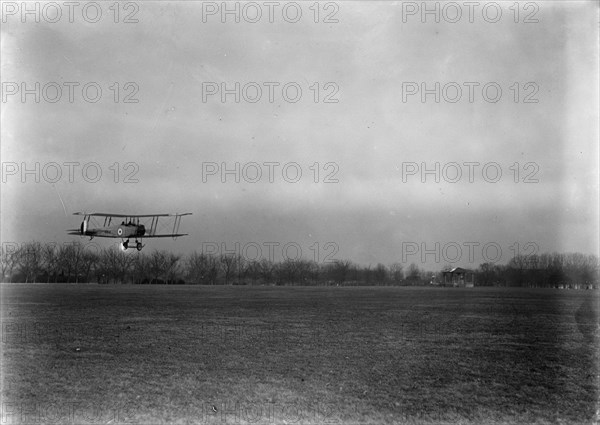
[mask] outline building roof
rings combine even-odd
[[[469,271],[465,269],[460,267],[456,267],[448,271],[443,272],[446,273],[465,273]]]

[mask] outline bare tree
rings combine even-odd
[[[172,282],[176,280],[179,272],[179,264],[180,256],[174,254],[163,250],[155,251],[150,255],[148,262],[149,272],[152,276],[154,282],[158,282],[161,280],[168,282]]]
[[[98,263],[98,255],[94,252],[88,250],[84,248],[80,255],[80,270],[78,270],[78,277],[80,271],[82,277],[85,282],[89,282],[92,271]]]
[[[181,276],[181,265],[180,260],[182,256],[171,253],[166,253],[165,258],[165,266],[166,266],[164,274],[166,281],[172,283],[177,283]]]
[[[45,244],[42,248],[42,252],[43,268],[47,278],[47,284],[50,280],[52,276],[55,283],[60,269],[60,265],[59,261],[60,259],[58,254],[59,250],[55,244]]]
[[[287,258],[284,262],[279,264],[278,271],[279,277],[278,281],[291,284],[298,283],[304,283],[308,278],[308,272],[310,271],[310,267],[308,262],[304,260],[300,259],[291,259]]]
[[[221,254],[219,257],[219,263],[221,267],[225,281],[225,285],[229,285],[230,281],[236,270],[237,264],[237,257],[233,255],[229,254]]]
[[[150,280],[149,265],[149,261],[148,257],[141,252],[139,256],[138,254],[132,262],[132,271],[133,275],[132,278],[132,282],[137,283],[146,283]]]
[[[415,263],[411,263],[408,268],[407,273],[407,280],[414,281],[412,282],[420,280],[421,272],[419,268]]]
[[[403,281],[404,277],[403,268],[402,264],[398,263],[393,263],[389,268],[390,276],[392,280],[395,284],[399,284]]]
[[[186,278],[193,283],[215,285],[217,279],[220,266],[220,262],[215,256],[203,253],[199,254],[195,251],[187,257],[185,261]]]
[[[237,275],[237,279],[239,284],[241,282],[245,274],[246,266],[247,268],[248,263],[244,257],[239,254],[237,254],[235,258],[235,271],[234,271]]]
[[[9,277],[9,282],[11,282],[14,268],[18,265],[20,247],[16,244],[5,244],[3,243],[0,248],[0,262],[2,274],[2,280],[3,282],[8,275]]]
[[[78,279],[77,275],[79,271],[80,262],[81,258],[81,253],[76,244],[69,244],[60,246],[58,253],[58,268],[60,266],[61,274],[66,277],[67,282],[71,281],[72,276],[75,276],[76,281]]]
[[[498,270],[496,265],[487,261],[486,263],[481,263],[477,272],[477,279],[478,285],[483,286],[489,286],[495,284],[498,280]]]
[[[244,277],[245,277],[249,278],[252,282],[252,284],[255,284],[260,278],[261,277],[260,272],[260,262],[257,260],[254,260],[246,262],[244,270]]]
[[[23,245],[19,251],[18,262],[19,268],[25,277],[25,282],[28,283],[31,281],[36,282],[36,279],[42,270],[42,245],[38,242],[30,242]]]
[[[97,266],[95,271],[99,281],[105,283],[115,282],[125,283],[128,279],[133,268],[135,257],[123,253],[113,246],[107,249],[103,249],[98,257]]]
[[[376,283],[380,284],[384,283],[388,281],[388,271],[385,265],[378,263],[376,266],[374,271]]]
[[[264,282],[271,282],[273,278],[274,268],[274,263],[269,260],[265,258],[263,258],[260,262],[260,275]]]
[[[303,284],[307,284],[309,283],[314,285],[318,282],[320,269],[318,264],[314,261],[303,261],[302,266],[300,272],[301,279]]]
[[[206,262],[205,258],[206,254],[203,253],[199,254],[195,251],[187,256],[185,260],[186,278],[189,281],[196,284],[202,283],[205,275],[205,268],[204,266]]]
[[[339,284],[343,284],[347,280],[349,276],[349,272],[353,264],[350,260],[338,260],[331,264],[331,270],[333,273],[333,279]]]

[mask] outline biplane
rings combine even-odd
[[[179,233],[179,229],[182,217],[193,213],[160,214],[138,215],[129,215],[102,213],[91,213],[77,212],[73,214],[85,217],[78,229],[67,230],[69,235],[89,236],[91,241],[94,237],[117,238],[121,238],[122,242],[119,247],[124,251],[129,248],[129,238],[135,238],[135,248],[140,252],[144,246],[142,243],[142,238],[158,238],[171,237],[174,239],[181,236],[186,236],[187,234]],[[173,220],[171,233],[158,233],[167,226],[171,228],[169,221]],[[159,220],[161,220],[161,224],[159,228]]]

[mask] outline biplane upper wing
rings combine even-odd
[[[160,214],[156,214],[134,215],[121,214],[101,213],[95,213],[75,212],[74,215],[92,216],[105,217],[131,218],[145,218],[158,217],[181,216],[190,215],[193,213],[187,213],[165,214],[166,213]]]

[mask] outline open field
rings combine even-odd
[[[151,423],[294,423],[298,424],[355,423],[595,423],[598,398],[597,360],[598,293],[590,291],[570,291],[503,288],[361,288],[50,285],[3,284],[2,288],[2,423]]]

